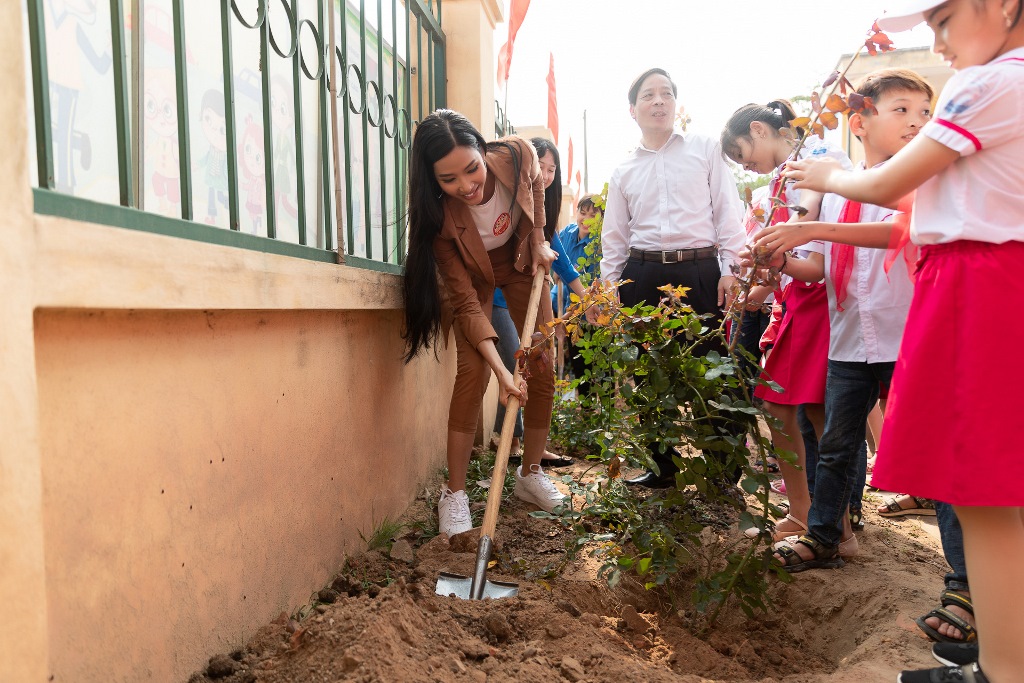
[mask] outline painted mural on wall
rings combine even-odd
[[[277,239],[299,242],[299,179],[302,175],[307,243],[323,246],[323,187],[326,182],[333,198],[333,158],[326,178],[321,163],[321,147],[331,132],[320,128],[321,81],[295,75],[295,61],[270,50],[266,66],[260,59],[260,30],[248,28],[231,12],[234,141],[227,137],[221,9],[219,3],[184,3],[185,54],[192,220],[229,229],[228,149],[236,152],[239,230],[255,235],[268,236],[267,152],[269,146],[273,187],[271,198]],[[44,0],[55,191],[114,204],[119,202],[117,148],[109,0]],[[142,151],[134,157],[137,184],[136,204],[145,211],[172,217],[182,216],[177,80],[171,0],[142,0],[140,22],[130,15],[131,3],[124,3],[123,27],[128,75],[133,73],[133,31],[141,31],[141,82],[128,84],[129,110],[138,120],[130,138]],[[381,138],[379,126],[365,122],[386,119],[390,136],[396,127],[392,109],[384,115],[372,87],[363,112],[356,114],[338,101],[339,129],[348,131],[347,156],[341,169],[344,216],[352,218],[345,251],[378,259],[383,257],[382,230],[388,230],[391,252],[399,238],[399,196],[405,188],[395,174],[399,149],[393,137]],[[387,11],[383,23],[383,63],[379,63],[376,11],[366,13],[365,55],[360,52],[360,17],[356,6],[337,0],[331,3],[347,34],[345,61],[359,67],[363,76],[338,68],[358,110],[369,81],[376,81],[385,97],[394,91],[394,57],[390,43],[395,28]],[[306,3],[294,3],[299,15],[291,26],[282,5],[272,4],[269,14],[270,30],[284,50],[295,44],[316,71],[318,40],[308,26],[295,37],[297,22],[321,23]],[[246,23],[256,23],[256,3],[239,3]],[[296,123],[302,127],[302,155],[296,147]],[[404,90],[404,58],[398,74],[399,90]],[[264,119],[264,97],[269,98],[269,122]],[[264,93],[264,65],[270,92]]]

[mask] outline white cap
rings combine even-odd
[[[889,6],[884,15],[877,20],[878,26],[884,31],[899,32],[908,30],[924,21],[926,13],[942,4],[946,0],[894,0]]]

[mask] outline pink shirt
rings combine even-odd
[[[973,240],[1000,244],[1009,241],[1024,241],[1024,198],[1021,187],[1024,176],[1024,47],[1007,52],[986,65],[966,68],[955,74],[947,84],[937,104],[935,117],[923,127],[922,134],[960,153],[960,158],[944,171],[925,182],[917,191],[911,222],[911,238],[918,244],[934,244],[962,240]]]

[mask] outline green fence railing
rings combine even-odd
[[[408,155],[415,123],[446,100],[445,47],[440,0],[380,0],[368,9],[366,0],[228,0],[198,4],[181,0],[109,0],[109,18],[88,3],[76,9],[46,0],[25,0],[33,108],[35,211],[222,244],[398,272],[404,259]],[[337,126],[338,150],[332,144],[332,127]],[[331,89],[332,59],[338,85]],[[332,91],[338,95],[335,109],[329,105]],[[334,184],[341,188],[337,212]]]

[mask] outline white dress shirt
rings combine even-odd
[[[897,357],[913,293],[913,284],[908,275],[906,261],[901,253],[897,256],[888,273],[883,269],[888,250],[856,247],[852,272],[848,283],[842,312],[837,308],[835,284],[831,276],[833,242],[810,243],[807,249],[824,254],[825,277],[831,329],[828,358],[835,361],[877,363],[894,362]],[[826,194],[822,201],[820,216],[822,221],[837,223],[846,201],[840,195]],[[873,205],[862,204],[860,222],[868,223],[893,220],[894,210]]]
[[[601,277],[606,280],[618,280],[625,266],[630,247],[647,251],[664,251],[718,246],[722,275],[732,275],[731,266],[738,261],[738,254],[744,243],[740,200],[734,178],[727,165],[718,142],[702,135],[674,132],[664,146],[657,150],[650,150],[641,145],[611,175],[603,221]]]
[[[962,240],[974,240],[999,244],[1009,241],[1024,241],[1024,200],[1021,193],[1021,180],[1024,176],[1024,59],[1024,48],[1016,48],[987,64],[962,69],[948,81],[937,104],[935,117],[922,128],[922,134],[960,153],[960,158],[942,172],[926,181],[917,191],[911,219],[911,237],[917,244],[934,244]]]

